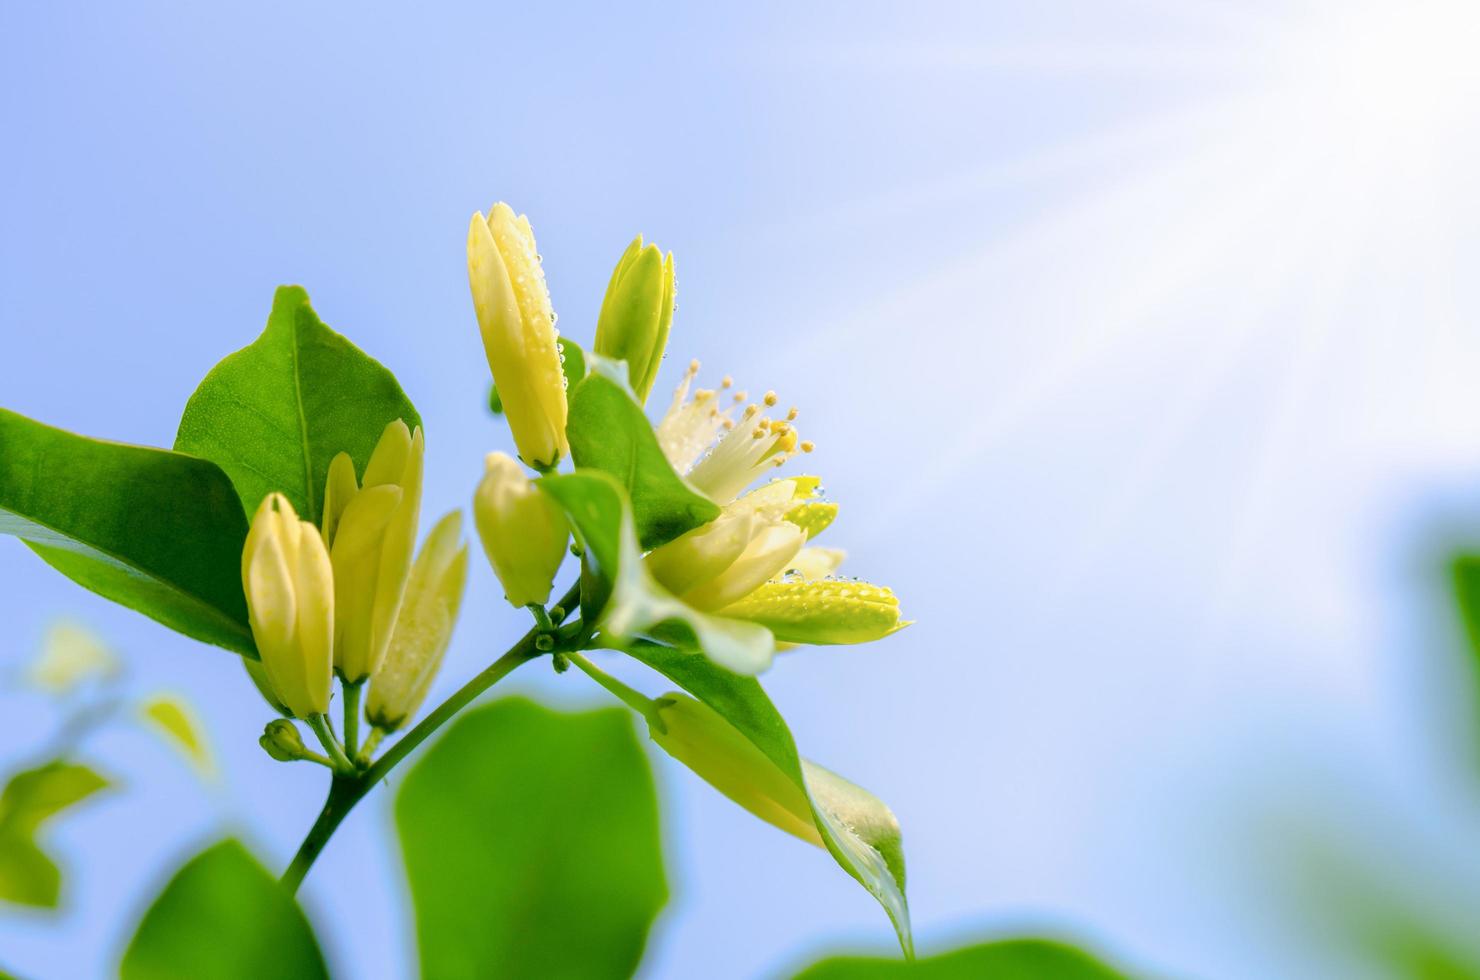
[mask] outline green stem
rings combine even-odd
[[[315,823],[310,830],[280,881],[290,893],[296,892],[306,874],[344,817],[353,807],[363,793],[361,778],[336,775],[331,782],[328,798]]]
[[[364,681],[354,682],[343,682],[343,710],[344,746],[345,755],[352,760],[358,755],[360,699]]]
[[[356,770],[330,729],[327,717],[321,713],[310,716],[305,720],[323,745],[337,772],[347,775],[352,773]]]
[[[632,688],[601,670],[579,653],[566,652],[567,659],[626,705],[639,713],[651,725],[656,727],[661,731],[666,731],[666,727],[659,716],[657,702]]]
[[[376,749],[386,734],[386,730],[379,727],[373,727],[365,740],[356,759],[357,764],[362,768],[368,767]]]
[[[428,737],[465,706],[520,665],[541,655],[534,646],[539,629],[532,629],[500,657],[468,682],[411,729],[377,761],[368,769],[351,776],[336,776],[331,783],[328,799],[282,878],[282,882],[290,892],[296,891],[312,865],[342,821],[360,800],[399,763]],[[558,604],[565,609],[573,609],[579,597],[578,582]],[[318,715],[315,730],[324,729],[321,740],[328,734],[324,716]],[[325,748],[332,744],[337,751],[338,746],[330,736]]]

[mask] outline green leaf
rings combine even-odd
[[[614,477],[628,494],[635,519],[638,539],[643,551],[651,549],[720,516],[720,506],[687,484],[666,459],[643,409],[625,383],[626,371],[623,364],[592,356],[592,372],[571,392],[567,434],[576,467],[600,470]],[[612,371],[620,372],[615,380]]]
[[[174,980],[188,976],[192,980],[305,980],[329,976],[309,922],[292,897],[236,840],[225,840],[207,849],[182,866],[149,908],[124,955],[120,970],[121,980]]]
[[[229,478],[214,463],[169,451],[90,439],[54,428],[0,408],[0,531],[21,538],[46,562],[87,589],[136,610],[190,637],[256,658],[240,576],[240,557],[247,530],[246,518]]]
[[[508,699],[462,714],[405,778],[394,807],[415,908],[422,976],[439,978],[510,977],[568,978],[628,977],[637,969],[650,927],[666,899],[656,794],[650,767],[626,712],[617,708],[563,715],[523,699]]]
[[[799,789],[807,795],[815,825],[824,845],[839,865],[878,900],[894,924],[902,949],[909,955],[912,943],[905,889],[905,867],[898,826],[887,807],[870,794],[831,773],[801,759],[785,721],[756,680],[731,673],[702,658],[662,646],[639,644],[627,650],[628,655],[666,676],[722,717],[773,763]]]
[[[561,358],[561,365],[567,388],[567,392],[572,392],[587,375],[587,357],[580,345],[567,338],[561,337],[557,340]]]
[[[770,665],[776,647],[771,633],[762,626],[696,611],[660,587],[646,571],[633,527],[633,518],[622,487],[606,473],[590,470],[541,478],[537,484],[559,502],[580,534],[584,545],[582,564],[582,615],[586,622],[600,625],[609,643],[618,646],[638,637],[652,637],[694,654],[699,653],[725,668],[747,674],[760,673]]]
[[[60,890],[60,871],[55,863],[42,849],[36,839],[38,831],[51,818],[107,787],[108,781],[88,767],[59,760],[14,774],[0,795],[0,899],[22,904],[51,908],[57,906]]]
[[[1127,980],[1126,975],[1110,967],[1087,953],[1066,944],[1042,939],[1013,939],[975,945],[911,962],[871,957],[833,957],[817,963],[797,974],[794,980],[956,980],[1117,980]]]
[[[262,498],[274,491],[284,492],[301,518],[320,525],[329,463],[338,452],[348,452],[361,473],[386,426],[398,418],[414,429],[422,421],[391,372],[320,321],[301,286],[279,287],[265,331],[251,345],[223,359],[206,376],[187,403],[175,441],[175,449],[214,461],[230,476],[248,514],[254,513]]]

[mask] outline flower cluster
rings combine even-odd
[[[423,433],[396,419],[387,426],[361,474],[348,453],[337,454],[328,468],[320,527],[299,518],[285,495],[270,493],[257,509],[243,555],[242,576],[262,668],[253,677],[285,712],[309,722],[330,754],[327,760],[304,749],[280,723],[263,737],[274,757],[319,759],[341,768],[363,768],[380,737],[401,727],[421,705],[450,640],[466,579],[466,552],[457,513],[440,520],[414,560],[423,473]],[[781,410],[774,391],[752,400],[727,377],[714,389],[695,388],[700,364],[692,361],[664,415],[648,434],[679,483],[708,500],[718,515],[654,547],[641,560],[647,579],[691,611],[763,626],[779,645],[857,643],[877,639],[902,628],[897,598],[886,588],[834,577],[844,553],[809,544],[838,514],[814,476],[768,477],[814,446],[799,437],[796,408]],[[470,221],[467,272],[488,363],[520,458],[537,475],[551,475],[570,454],[568,382],[553,308],[529,221],[501,202]],[[534,610],[537,624],[550,624],[546,603],[574,535],[565,511],[512,456],[489,453],[473,499],[474,522],[486,554],[510,604]],[[626,390],[639,406],[647,400],[669,339],[675,308],[675,259],[638,236],[619,258],[600,309],[591,354],[621,368]],[[336,674],[347,701],[342,742],[326,720]],[[362,752],[357,739],[360,688],[369,681],[365,717],[373,730]]]
[[[447,646],[463,590],[467,549],[460,545],[460,515],[450,514],[436,526],[413,565],[423,473],[423,434],[397,419],[386,427],[360,478],[349,454],[341,453],[331,461],[324,493],[322,526],[300,519],[284,494],[270,493],[257,508],[243,552],[242,573],[251,626],[269,693],[286,711],[325,732],[334,674],[356,699],[361,685],[370,681],[368,718],[377,731],[392,731],[417,709]],[[264,737],[277,758],[291,742],[279,725]],[[353,738],[343,749],[354,756]]]
[[[816,477],[799,476],[751,486],[814,446],[796,430],[797,408],[779,409],[779,398],[770,390],[754,402],[727,377],[714,389],[694,389],[700,363],[693,361],[654,433],[672,469],[721,508],[719,517],[653,550],[644,561],[654,580],[693,609],[764,625],[781,644],[859,643],[880,638],[903,627],[897,599],[888,588],[834,578],[844,553],[806,545],[836,517],[837,507],[824,499]],[[521,458],[541,472],[550,472],[568,449],[566,381],[560,374],[556,324],[529,221],[501,203],[473,218],[468,257],[470,281],[489,364]],[[494,455],[475,499],[476,520],[487,552],[512,604],[546,602],[569,535],[566,522],[508,456]],[[646,401],[668,342],[675,306],[675,260],[638,236],[618,261],[602,304],[593,349],[598,356],[625,362],[630,389],[639,403]]]

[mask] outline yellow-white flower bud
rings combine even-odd
[[[298,718],[324,713],[329,706],[334,642],[335,602],[334,573],[320,533],[313,525],[299,519],[285,496],[275,493],[265,498],[255,514],[243,551],[242,574],[251,627],[267,679],[278,699]]]
[[[468,268],[473,300],[489,365],[520,456],[531,466],[541,470],[552,468],[569,451],[565,433],[567,409],[554,314],[529,221],[525,216],[516,216],[507,203],[495,203],[486,218],[480,211],[472,217],[468,242]]]
[[[358,684],[375,671],[387,651],[405,590],[416,539],[423,471],[423,436],[419,427],[412,433],[400,419],[388,424],[366,467],[362,486],[357,482],[351,458],[342,452],[331,463],[325,494],[324,537],[329,544],[336,589],[336,635],[333,665],[345,681]]]
[[[570,532],[565,515],[554,501],[535,486],[515,460],[503,453],[490,453],[486,458],[486,471],[475,493],[474,504],[475,522],[487,556],[512,605],[519,607],[548,600],[554,578],[565,555]]]
[[[443,517],[433,528],[413,564],[401,608],[387,654],[372,678],[365,714],[371,724],[386,731],[394,731],[418,710],[442,662],[457,618],[466,580],[467,548],[461,541],[461,512],[453,511]]]
[[[644,561],[656,581],[690,606],[702,610],[718,610],[742,598],[786,569],[806,541],[805,531],[785,520],[771,520],[757,512],[726,514],[710,524],[695,529],[651,552]]]

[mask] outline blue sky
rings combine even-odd
[[[829,537],[850,551],[849,573],[894,585],[918,626],[875,647],[788,654],[766,679],[807,754],[884,796],[904,823],[915,921],[926,947],[983,931],[1044,925],[1095,941],[1133,965],[1202,976],[1365,974],[1316,948],[1287,850],[1311,834],[1399,877],[1402,895],[1478,897],[1477,810],[1464,760],[1459,634],[1432,568],[1436,537],[1480,539],[1480,331],[1476,331],[1475,71],[1465,56],[1480,21],[1463,3],[1052,3],[660,6],[433,4],[409,14],[378,5],[13,5],[0,14],[0,404],[50,423],[113,439],[168,446],[185,399],[209,366],[260,331],[277,283],[304,283],[323,318],[396,371],[428,425],[425,520],[468,501],[485,453],[508,439],[479,409],[487,381],[462,265],[467,216],[501,198],[532,218],[563,331],[588,338],[611,265],[637,231],[677,252],[680,304],[661,387],[691,358],[794,403],[841,518]],[[73,872],[64,916],[0,915],[0,948],[20,972],[86,976],[111,964],[139,903],[175,859],[224,827],[244,834],[270,863],[284,864],[321,802],[319,773],[272,763],[254,744],[265,713],[230,658],[75,589],[13,541],[0,541],[0,665],[23,663],[58,616],[88,623],[128,658],[137,690],[177,689],[199,706],[228,779],[209,791],[145,736],[120,730],[92,751],[128,788],[60,825],[54,838]],[[888,948],[883,916],[828,860],[750,818],[659,759],[675,899],[651,943],[648,976],[767,976],[837,946]],[[349,821],[303,890],[336,967],[355,978],[403,976],[413,952],[385,794]],[[439,690],[450,691],[522,624],[479,565]],[[53,717],[34,694],[0,691],[7,758],[43,740]],[[600,703],[582,678],[531,671],[511,685],[559,703]]]

